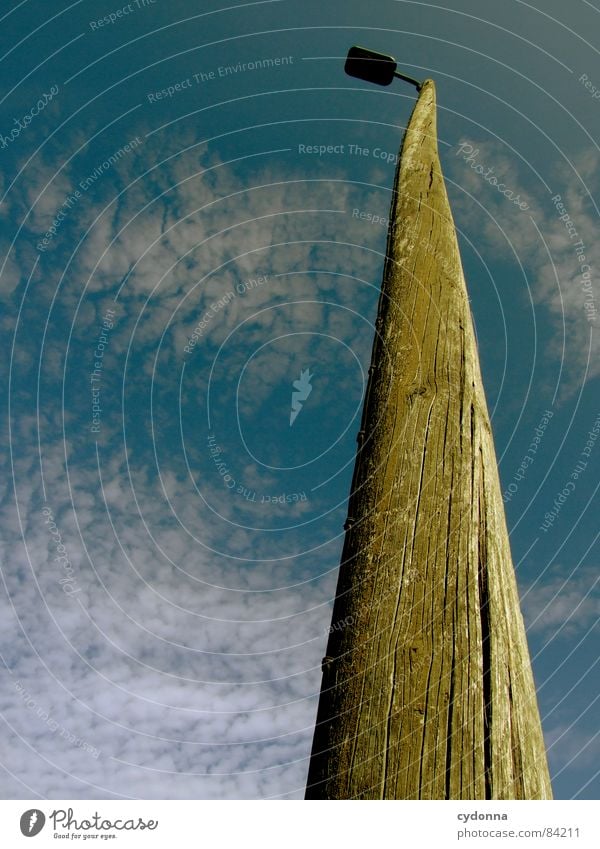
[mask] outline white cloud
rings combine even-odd
[[[567,575],[565,568],[559,565],[555,566],[537,582],[522,589],[522,604],[524,616],[530,630],[534,633],[541,633],[547,637],[554,636],[564,638],[585,635],[600,620],[600,599],[598,571],[591,567],[579,567],[573,574]]]
[[[564,341],[568,377],[562,384],[563,397],[581,385],[589,358],[588,380],[600,374],[600,337],[597,331],[600,321],[600,293],[597,280],[597,270],[600,266],[600,247],[596,238],[598,215],[589,194],[594,192],[600,167],[600,154],[591,148],[572,160],[572,168],[563,162],[553,170],[550,194],[522,161],[496,141],[460,140],[469,146],[461,152],[459,146],[450,150],[446,159],[448,173],[463,191],[451,188],[457,223],[484,252],[492,251],[496,258],[510,262],[515,275],[521,278],[520,262],[527,273],[527,279],[523,279],[522,309],[528,302],[527,286],[530,286],[534,302],[549,311],[554,332],[545,355],[550,353],[557,359],[562,358]],[[585,261],[591,268],[591,294],[585,294],[581,264],[575,245],[583,239]],[[576,228],[576,237],[570,235],[551,197],[559,195]],[[488,181],[495,177],[514,196],[518,196],[530,207],[524,211]],[[516,306],[506,299],[501,307],[509,314]],[[591,309],[584,306],[586,302],[593,303],[596,312],[593,322]]]
[[[241,368],[261,344],[281,334],[326,332],[348,344],[363,364],[368,362],[381,266],[384,234],[350,216],[355,206],[385,215],[389,195],[334,182],[311,182],[269,164],[244,175],[203,153],[180,155],[132,186],[103,213],[115,185],[108,179],[84,197],[41,260],[36,285],[37,310],[32,344],[20,346],[14,403],[15,475],[0,491],[0,522],[8,597],[0,617],[0,651],[8,662],[0,710],[11,727],[3,763],[37,792],[47,797],[244,798],[303,794],[323,654],[340,549],[343,505],[321,519],[319,510],[331,506],[319,492],[308,501],[269,509],[232,497],[214,474],[207,475],[204,410],[209,368],[219,345],[235,330],[219,360],[219,401],[233,398]],[[278,357],[261,354],[244,387],[241,411],[247,420],[283,386],[283,423],[289,415],[291,380],[307,365],[316,372],[313,395],[296,428],[333,403],[336,411],[359,394],[361,376],[342,349],[316,335],[278,349]],[[61,270],[71,260],[52,319],[43,355],[40,438],[46,493],[72,566],[77,593],[67,596],[61,587],[55,542],[44,523],[35,398],[39,338]],[[89,427],[89,379],[102,316],[126,275],[104,361],[102,434],[98,437],[101,481]],[[177,392],[186,343],[197,323],[229,289],[237,296],[212,315],[206,334],[186,362],[186,426],[198,437],[189,452],[200,496],[188,478],[177,435]],[[117,167],[123,184],[183,144],[172,136],[166,147],[151,143]],[[281,476],[235,454],[235,476],[258,491],[279,493]],[[59,734],[15,696],[12,679],[19,679],[41,708],[75,738],[87,741],[101,753],[97,758]],[[558,606],[545,587],[529,611],[556,628],[580,596],[573,592]],[[30,224],[42,228],[73,179],[68,172],[48,188]],[[66,331],[90,274],[91,280],[76,321],[68,360],[65,423],[61,410]],[[125,383],[127,446],[122,445],[120,396],[125,354],[131,342],[131,357]],[[158,469],[153,455],[148,403],[150,375],[153,379]],[[20,202],[24,208],[48,173],[42,168]],[[237,283],[261,276],[268,278],[262,286],[237,294]],[[75,255],[72,236],[88,227],[102,213]],[[559,253],[565,246],[551,225],[545,229]],[[158,342],[169,324],[155,375],[153,371]],[[23,522],[24,548],[15,510],[15,492]],[[6,795],[23,796],[17,779]],[[219,439],[228,447],[229,430],[221,429]],[[556,311],[551,291],[545,301]],[[567,301],[574,322],[575,302]]]

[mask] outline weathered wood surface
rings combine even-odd
[[[306,794],[308,799],[548,799],[552,795],[532,673],[511,556],[493,442],[458,245],[437,151],[435,88],[432,81],[425,82],[405,134],[397,173],[378,321],[349,508],[349,519],[327,652]]]

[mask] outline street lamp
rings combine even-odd
[[[369,377],[365,394],[331,626],[322,665],[322,682],[306,789],[306,799],[551,799],[552,792],[503,504],[492,433],[456,231],[439,160],[434,81],[419,82],[398,72],[394,58],[354,46],[348,53],[347,74],[386,87],[397,75],[421,91],[406,127],[396,168],[383,273]]]
[[[422,83],[411,77],[396,71],[397,63],[393,57],[358,46],[352,46],[348,53],[345,65],[345,72],[349,75],[373,83],[384,86],[390,85],[395,77],[403,80],[415,86],[418,92],[422,89]]]

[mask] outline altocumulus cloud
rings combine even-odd
[[[353,440],[323,463],[319,480],[346,471],[336,502],[325,491],[265,507],[265,498],[307,490],[310,478],[262,464],[235,446],[228,405],[238,409],[246,439],[256,448],[266,428],[287,438],[276,447],[282,468],[318,436],[316,410],[336,397],[353,401],[340,411],[351,425],[361,400],[360,368],[368,359],[385,234],[364,226],[348,213],[354,206],[387,209],[389,191],[323,176],[318,163],[309,174],[259,162],[246,172],[184,146],[185,139],[171,140],[172,150],[151,141],[134,157],[124,158],[67,214],[36,266],[29,248],[17,243],[5,265],[3,299],[14,310],[26,284],[23,269],[34,267],[35,298],[24,305],[11,364],[11,438],[2,437],[9,461],[0,498],[4,597],[0,629],[3,686],[0,707],[6,730],[6,796],[226,798],[302,797],[341,540],[341,526]],[[10,211],[31,239],[45,232],[78,179],[67,167],[56,174],[43,162],[31,174],[26,189],[10,194]],[[211,369],[214,419],[238,481],[254,498],[230,495],[215,474],[205,448],[205,409]],[[312,403],[289,434],[290,385],[306,364],[322,363]],[[182,350],[199,320],[227,290],[235,293],[224,309],[215,310],[206,336],[187,359]],[[102,408],[99,435],[91,433],[90,375],[96,367]],[[231,378],[246,367],[247,381],[234,393]],[[331,368],[333,343],[348,359]],[[107,309],[114,310],[113,326],[100,336]],[[43,508],[50,509],[56,531],[50,534]],[[259,348],[274,338],[280,340],[268,354]],[[99,337],[103,339],[101,367],[96,365]]]
[[[446,153],[449,173],[461,189],[452,188],[453,203],[460,214],[461,224],[473,239],[492,253],[492,259],[501,258],[511,263],[514,274],[524,278],[519,308],[527,309],[529,292],[535,304],[547,309],[552,321],[553,332],[543,353],[564,361],[567,377],[562,386],[562,395],[567,395],[578,387],[583,379],[589,380],[600,375],[600,346],[597,330],[600,319],[600,301],[596,273],[600,263],[600,250],[596,236],[598,211],[593,198],[597,185],[600,156],[597,150],[590,149],[566,162],[561,160],[554,166],[552,184],[543,185],[528,164],[496,141],[479,141],[470,139]],[[525,210],[521,209],[487,182],[491,176],[497,177],[514,196],[519,196],[529,207]],[[472,164],[480,165],[483,173],[477,173]],[[566,214],[573,226],[567,226]],[[494,171],[486,180],[488,169]],[[508,302],[505,309],[515,309]],[[476,158],[471,162],[467,161],[469,155]]]

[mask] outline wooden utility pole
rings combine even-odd
[[[344,544],[307,783],[306,799],[549,799],[551,790],[534,684],[511,555],[492,436],[457,239],[437,151],[435,84],[429,79],[423,84],[402,144],[393,195],[387,253]]]

